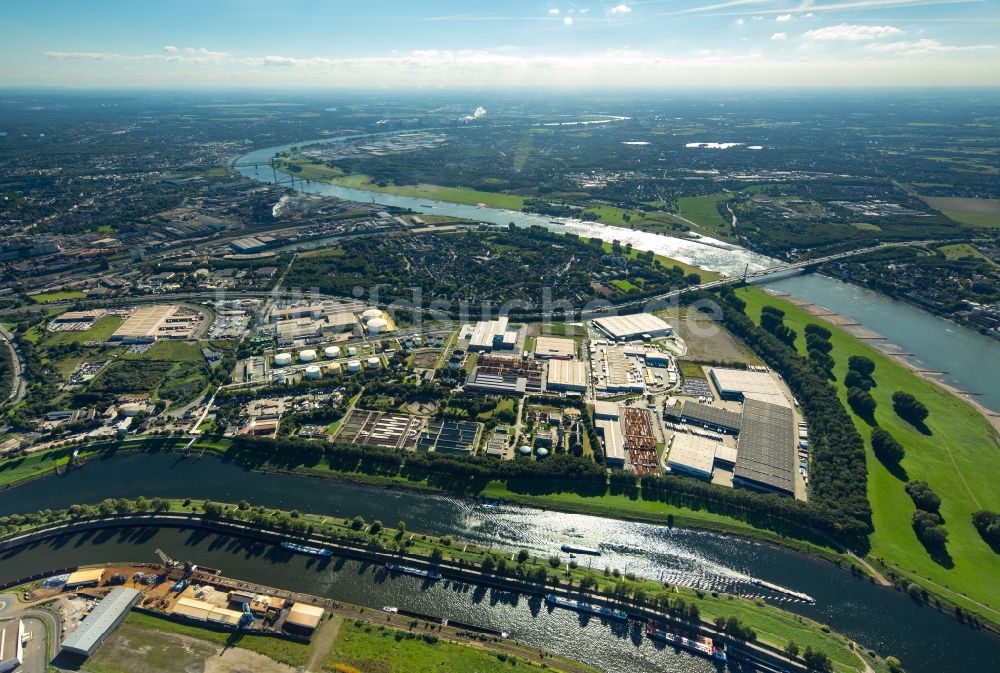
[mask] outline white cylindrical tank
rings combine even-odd
[[[320,378],[321,374],[321,370],[319,366],[311,365],[305,368],[305,377],[308,379],[315,379]]]
[[[546,448],[542,447],[540,447],[536,449],[536,453],[538,457],[544,457],[548,456],[549,452]]]
[[[352,346],[348,348],[348,356],[352,357],[357,355],[357,348],[353,346]]]
[[[292,363],[292,355],[289,353],[279,353],[274,356],[274,364],[278,366],[286,366]]]
[[[377,369],[381,367],[381,362],[379,358],[374,356],[368,358],[367,363],[369,368],[373,369]]]
[[[328,371],[335,374],[339,374],[342,369],[340,363],[336,362],[332,362],[327,365]]]
[[[286,378],[286,372],[283,370],[274,370],[273,373],[274,381],[277,383],[283,383]]]
[[[317,356],[316,350],[311,349],[299,351],[299,360],[302,362],[311,362],[315,360]]]
[[[340,356],[340,348],[336,346],[330,346],[325,348],[324,353],[327,358],[335,358]]]
[[[367,323],[367,329],[370,335],[380,334],[384,332],[388,329],[388,322],[384,319],[379,317],[370,319]]]
[[[358,360],[350,360],[347,364],[347,370],[350,372],[359,372],[361,369],[361,362]]]
[[[369,308],[362,313],[363,319],[368,320],[376,318],[381,318],[382,313],[379,309],[375,308]]]
[[[522,445],[518,450],[520,454],[526,456],[530,456],[532,451],[531,447],[526,445]]]

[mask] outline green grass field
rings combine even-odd
[[[46,345],[53,345],[77,343],[83,343],[89,341],[103,341],[109,338],[122,323],[123,319],[117,316],[106,316],[97,320],[91,328],[83,331],[75,331],[46,333],[44,340]]]
[[[145,353],[129,354],[123,355],[124,359],[160,360],[165,361],[199,363],[204,361],[200,351],[199,343],[175,340],[159,340],[150,347]]]
[[[834,372],[839,381],[845,375],[849,355],[864,355],[876,362],[876,387],[871,392],[878,404],[874,420],[903,444],[907,454],[900,464],[909,480],[925,480],[942,498],[941,512],[950,538],[946,548],[951,559],[936,562],[918,540],[909,522],[915,507],[903,490],[904,482],[883,465],[868,448],[869,496],[872,506],[875,531],[871,537],[871,557],[880,558],[929,589],[944,589],[943,594],[962,606],[985,612],[996,621],[1000,616],[1000,557],[984,542],[971,523],[971,514],[981,508],[1000,509],[1000,482],[992,470],[983,468],[1000,461],[1000,447],[988,422],[968,404],[933,383],[915,375],[909,368],[838,329],[827,324],[833,333]],[[762,306],[770,303],[786,312],[786,324],[799,332],[798,348],[804,351],[803,326],[809,322],[823,323],[789,303],[755,288],[738,289],[738,295],[747,302],[747,314],[757,320]],[[926,422],[931,434],[926,436],[896,415],[892,409],[891,396],[897,390],[909,391],[920,399],[931,412]],[[854,415],[855,424],[869,445],[871,429],[867,423]],[[846,390],[836,383],[846,408]]]
[[[716,204],[729,198],[726,194],[714,194],[694,197],[682,197],[677,200],[679,215],[703,227],[711,229],[725,229],[730,225],[717,211]]]
[[[957,260],[965,258],[973,258],[993,264],[992,260],[982,253],[971,244],[966,243],[941,246],[938,250],[949,260]]]
[[[29,297],[34,303],[42,303],[77,299],[81,299],[86,296],[84,292],[76,290],[67,290],[61,291],[48,292],[31,295]]]
[[[929,205],[955,221],[975,227],[988,228],[1000,228],[1000,200],[956,197],[920,197]]]
[[[345,186],[398,195],[470,205],[484,204],[491,207],[518,210],[524,206],[525,197],[496,192],[490,192],[461,187],[449,187],[425,184],[413,185],[389,185],[382,187],[372,183],[367,175],[353,174],[346,176],[333,178],[328,181]]]
[[[342,624],[334,645],[324,664],[325,669],[335,670],[337,664],[351,666],[361,671],[384,671],[394,673],[485,673],[508,668],[491,652],[442,640],[432,644],[419,637],[424,631],[416,631],[417,638],[395,638],[396,634],[407,632],[386,628],[376,627],[366,623],[359,625],[352,621]],[[529,662],[520,659],[515,670],[523,669],[542,670]]]

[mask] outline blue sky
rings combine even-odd
[[[467,2],[441,1],[161,0],[99,1],[50,0],[43,3],[5,2],[0,85],[234,88],[242,87],[327,88],[643,88],[1000,85],[1000,0],[639,0],[621,3],[609,0]]]

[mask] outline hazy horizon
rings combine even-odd
[[[1000,85],[1000,5],[992,0],[761,0],[511,1],[500,5],[443,0],[417,4],[394,0],[367,4],[237,1],[207,3],[179,0],[154,5],[113,0],[95,5],[58,0],[47,4],[44,18],[32,6],[16,5],[6,8],[7,37],[0,52],[8,66],[0,76],[1,87],[145,88],[178,89],[233,88],[394,90],[459,89],[632,90],[758,88],[982,87]]]

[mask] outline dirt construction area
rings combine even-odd
[[[759,364],[760,360],[744,347],[726,330],[718,323],[697,311],[682,306],[658,314],[674,327],[675,332],[685,343],[688,349],[684,359],[693,361],[710,362],[726,361]]]
[[[127,622],[122,624],[91,659],[83,666],[83,670],[105,673],[294,673],[297,669],[276,662],[263,655],[238,648],[227,648],[205,641],[182,635],[138,627]]]

